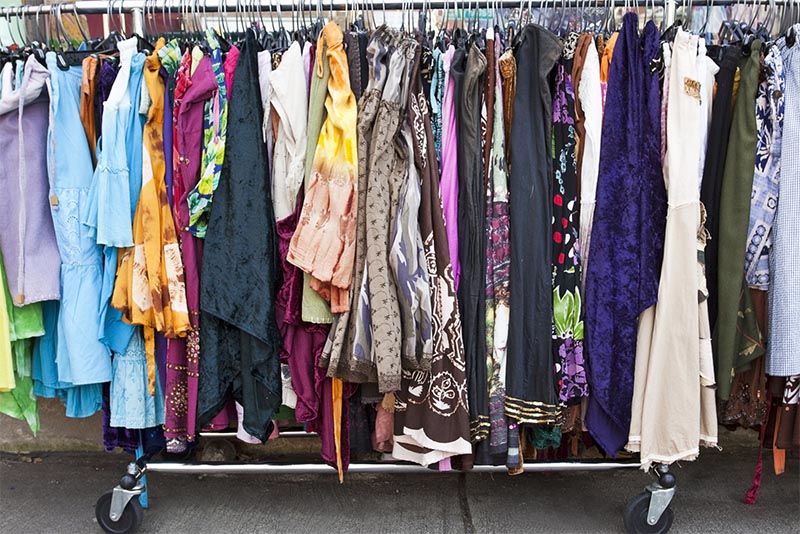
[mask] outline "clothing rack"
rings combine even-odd
[[[48,4],[0,7],[0,16],[7,20],[11,17],[22,17],[63,14],[86,15],[114,15],[131,14],[134,33],[142,33],[145,13],[165,11],[169,13],[180,13],[186,15],[213,13],[245,13],[253,11],[287,13],[294,11],[346,11],[355,9],[359,4],[330,0],[298,0],[298,4],[278,2],[274,0],[196,0],[112,0],[78,0],[74,2]],[[370,7],[384,11],[436,9],[460,9],[503,8],[571,8],[636,7],[642,4],[641,0],[555,0],[551,3],[547,0],[493,0],[483,4],[478,0],[474,4],[469,0],[413,0],[408,2],[368,0]],[[721,7],[749,4],[740,0],[712,0],[696,4],[678,0],[644,0],[644,7],[663,7],[665,11],[664,20],[667,27],[674,22],[678,7]],[[792,4],[791,0],[757,0],[751,5],[776,7]]]
[[[333,11],[346,11],[363,7],[363,3],[334,0],[299,0],[296,4],[278,0],[79,0],[67,3],[0,7],[0,16],[8,21],[13,17],[20,18],[24,24],[27,17],[74,15],[131,15],[133,33],[143,34],[145,15],[163,12],[188,16],[204,15],[208,13],[253,13],[259,11],[286,15],[296,11],[329,13]],[[134,461],[130,462],[118,485],[98,501],[96,512],[100,525],[106,528],[109,517],[118,532],[132,532],[142,522],[142,508],[147,508],[146,472],[194,474],[226,473],[233,474],[286,474],[331,473],[330,468],[324,464],[209,463],[151,462],[151,457],[140,445]],[[376,11],[443,9],[558,8],[663,7],[665,25],[673,25],[678,7],[717,7],[747,4],[738,0],[710,0],[693,3],[677,0],[494,0],[483,3],[465,0],[399,1],[368,0],[367,5]],[[625,511],[630,514],[631,504],[646,499],[646,521],[652,528],[667,514],[671,526],[671,511],[669,505],[675,493],[676,480],[668,465],[657,464],[652,468],[657,480],[646,487],[646,491],[632,499]],[[530,462],[523,464],[526,472],[593,471],[640,467],[634,459],[613,461],[578,461]],[[435,473],[439,471],[415,465],[377,462],[351,464],[348,471],[352,473]],[[758,0],[749,3],[755,7],[790,5],[793,0]],[[223,439],[235,437],[235,432],[201,433],[205,439]],[[506,466],[474,466],[473,472],[506,472]],[[315,435],[290,431],[281,433],[284,438]]]

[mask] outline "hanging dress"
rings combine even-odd
[[[523,29],[515,45],[517,76],[510,141],[511,164],[509,181],[510,233],[511,245],[510,290],[514,296],[511,300],[507,361],[506,413],[510,418],[527,423],[554,423],[559,413],[552,348],[553,293],[552,288],[552,169],[551,144],[552,102],[550,76],[562,51],[561,42],[556,36],[541,26],[530,24]]]
[[[5,268],[14,304],[18,306],[26,304],[59,298],[59,251],[51,217],[48,211],[48,185],[44,145],[47,128],[47,98],[45,87],[49,72],[31,56],[25,63],[22,82],[13,90],[11,76],[11,64],[7,63],[3,69],[2,97],[0,101],[0,132],[4,141],[0,146],[0,183],[3,193],[0,197],[0,245],[4,253]]]
[[[660,92],[658,74],[651,71],[650,64],[658,52],[659,32],[652,21],[647,23],[640,38],[637,14],[628,13],[624,17],[609,71],[597,191],[597,200],[592,231],[592,242],[586,282],[585,348],[589,356],[587,378],[591,388],[585,422],[592,436],[606,453],[614,456],[627,442],[630,424],[638,316],[656,302],[663,250],[666,209],[666,193],[661,169],[660,146]]]
[[[439,176],[431,126],[430,110],[426,102],[417,60],[413,62],[416,67],[412,73],[406,115],[414,133],[414,163],[421,178],[421,200],[419,214],[419,227],[423,239],[432,310],[432,333],[433,351],[430,370],[403,370],[401,390],[396,396],[393,457],[426,465],[454,456],[471,453],[466,374],[458,301],[448,256],[449,252],[442,208],[439,195]]]
[[[581,289],[585,291],[585,283],[590,250],[591,237],[596,200],[597,179],[598,179],[603,116],[599,56],[592,41],[586,49],[586,56],[580,78],[579,86],[575,88],[584,118],[585,135],[580,139],[580,152],[578,166],[580,185],[580,212],[579,247],[581,266]]]
[[[734,108],[731,131],[720,192],[718,250],[718,315],[712,338],[714,345],[715,373],[718,388],[717,395],[725,401],[729,398],[734,374],[737,369],[742,370],[764,352],[760,342],[752,344],[750,350],[741,350],[741,343],[750,344],[750,340],[758,340],[759,335],[752,308],[752,303],[745,278],[744,268],[747,242],[747,234],[754,176],[757,138],[755,103],[761,69],[761,41],[755,40],[751,43],[749,54],[742,54],[740,62],[741,78]],[[740,313],[740,299],[745,299],[743,304],[748,313]],[[740,334],[747,331],[746,337]]]
[[[796,338],[800,313],[800,282],[796,270],[800,257],[797,241],[800,236],[800,213],[797,208],[800,204],[800,156],[797,149],[800,145],[800,45],[788,46],[784,39],[778,43],[783,61],[785,80],[785,108],[781,154],[780,197],[773,227],[773,245],[770,254],[769,342],[766,363],[766,373],[775,376],[790,376],[800,374],[800,349]],[[795,34],[800,33],[800,25],[793,25]]]
[[[289,250],[288,260],[312,276],[311,287],[331,304],[331,311],[335,313],[345,311],[350,306],[347,297],[353,267],[355,247],[354,242],[356,222],[354,210],[357,193],[357,148],[356,144],[357,118],[356,101],[350,88],[347,62],[343,47],[341,29],[331,21],[322,31],[317,51],[317,71],[321,69],[323,51],[330,68],[325,106],[328,115],[321,128],[311,170],[311,178],[304,201],[303,211]]]
[[[713,330],[716,323],[718,294],[718,258],[720,227],[719,211],[720,195],[733,113],[734,78],[738,70],[737,65],[740,54],[739,46],[726,46],[720,50],[719,71],[715,77],[715,89],[711,123],[706,153],[701,190],[701,200],[707,214],[706,227],[711,237],[706,244],[705,265],[709,295],[708,303],[710,324]]]
[[[209,99],[216,100],[217,121],[226,108],[219,101],[220,86],[225,84],[218,79],[222,73],[221,54],[218,46],[209,57],[202,57],[190,78],[189,56],[184,56],[177,73],[179,80],[175,98],[181,98],[173,119],[173,160],[169,163],[173,168],[173,206],[171,212],[174,219],[184,272],[186,299],[191,329],[184,338],[170,339],[167,346],[166,393],[167,397],[165,435],[168,440],[168,449],[180,453],[186,446],[186,442],[195,440],[200,344],[200,273],[203,255],[203,240],[192,232],[190,195],[198,185],[202,173],[214,173],[213,162],[208,162],[212,168],[203,165],[204,147],[204,105]],[[151,63],[148,68],[155,68],[157,64],[154,58]],[[170,43],[158,51],[174,45]]]
[[[451,67],[455,52],[455,48],[451,45],[445,53],[443,59],[443,68],[445,73],[444,90],[442,105],[441,178],[441,187],[440,192],[442,200],[449,252],[456,290],[460,280],[460,271],[458,231],[458,194],[459,189],[458,164],[458,131],[456,125],[456,103],[455,94],[456,80],[451,73]]]
[[[510,306],[509,268],[510,264],[508,170],[506,162],[506,144],[503,113],[503,99],[499,61],[490,61],[495,71],[494,79],[493,123],[490,157],[490,172],[486,198],[487,274],[486,297],[486,319],[487,331],[486,340],[487,356],[490,436],[488,442],[488,453],[493,456],[505,456],[509,447],[509,430],[504,408],[507,364],[506,357]],[[501,47],[499,41],[490,40],[497,45],[494,54],[499,60]]]
[[[119,42],[119,72],[114,78],[105,101],[99,107],[104,120],[99,141],[100,153],[89,193],[88,208],[81,215],[82,221],[98,244],[104,245],[103,283],[98,337],[113,353],[125,353],[129,347],[134,330],[133,326],[124,322],[120,311],[113,308],[110,303],[116,278],[120,248],[132,244],[126,241],[138,203],[142,181],[142,154],[144,117],[139,111],[145,54],[136,52],[136,38]],[[101,69],[101,94],[106,80],[110,78],[114,68],[106,60]]]
[[[51,210],[61,253],[61,293],[56,362],[59,370],[59,380],[76,385],[92,384],[97,396],[94,411],[101,408],[101,383],[111,381],[112,369],[109,351],[94,335],[87,335],[87,330],[97,332],[100,313],[102,274],[102,251],[80,223],[80,216],[85,208],[92,175],[92,163],[87,142],[79,118],[81,67],[73,67],[65,71],[58,67],[55,53],[48,53],[47,60],[51,73],[49,84],[51,95],[51,118],[48,136],[48,171],[51,187]]]
[[[566,47],[556,67],[553,103],[553,181],[552,220],[553,318],[552,347],[558,385],[559,401],[565,405],[576,405],[588,394],[583,347],[584,329],[581,284],[581,266],[578,240],[579,232],[578,180],[576,158],[575,102],[571,75],[573,58],[568,56]]]
[[[704,274],[698,259],[702,257],[705,234],[699,200],[699,182],[703,132],[707,127],[707,113],[701,113],[702,88],[698,66],[698,38],[679,28],[672,49],[669,97],[667,105],[667,147],[664,171],[669,203],[665,233],[664,256],[658,291],[658,304],[641,315],[639,327],[631,421],[627,449],[641,453],[641,468],[647,470],[655,462],[668,464],[680,460],[694,460],[699,452],[698,445],[713,446],[717,443],[716,404]]]
[[[485,439],[489,430],[486,362],[485,353],[485,280],[486,262],[484,226],[485,222],[485,182],[483,168],[481,125],[481,99],[485,84],[487,59],[473,43],[467,50],[457,49],[451,68],[451,75],[456,79],[456,125],[458,132],[457,150],[458,158],[458,251],[461,270],[458,294],[470,396],[470,423],[474,441]]]
[[[280,352],[281,340],[274,316],[274,304],[279,274],[278,245],[270,191],[267,180],[266,151],[261,127],[263,111],[259,93],[256,40],[252,32],[248,32],[238,60],[230,96],[229,123],[237,126],[230,129],[226,141],[225,157],[205,240],[205,255],[200,280],[200,303],[201,307],[200,342],[204,355],[200,360],[197,424],[201,427],[213,419],[226,403],[228,392],[244,407],[243,429],[263,442],[273,430],[272,417],[281,404]]]
[[[387,68],[388,72],[374,126],[370,155],[371,161],[366,197],[367,209],[366,232],[366,287],[370,304],[372,345],[369,352],[376,368],[378,388],[381,393],[391,393],[400,389],[401,375],[401,335],[400,308],[397,285],[389,264],[390,228],[396,218],[405,169],[404,155],[400,147],[400,130],[406,103],[401,100],[406,93],[409,73],[405,71],[410,62],[406,55],[409,45],[408,41],[401,41],[390,56]]]

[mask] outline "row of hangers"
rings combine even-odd
[[[443,21],[434,29],[429,0],[423,0],[421,8],[415,11],[415,2],[404,0],[400,6],[402,31],[419,30],[433,46],[445,46],[449,43],[476,42],[482,46],[489,26],[508,47],[523,25],[534,22],[563,37],[572,31],[610,34],[617,30],[617,1],[611,0],[593,3],[589,0],[545,0],[541,3],[521,0],[511,8],[503,0],[453,0],[444,2]],[[9,20],[15,8],[3,9],[13,42],[10,46],[0,41],[0,62],[23,59],[33,54],[43,62],[45,50],[57,51],[61,67],[80,63],[88,54],[113,53],[117,42],[127,38],[124,28],[124,0],[109,0],[105,13],[113,29],[106,38],[92,39],[83,25],[75,3],[68,4],[66,15],[71,15],[83,39],[81,51],[70,38],[64,24],[65,4],[56,2],[34,12],[35,31],[25,23],[27,10],[18,9],[15,25]],[[265,12],[260,0],[236,0],[233,11],[219,18],[220,29],[215,30],[224,50],[243,38],[246,31],[254,31],[263,49],[284,50],[294,41],[315,42],[325,22],[326,11],[319,0],[313,6],[311,0],[291,0],[290,27],[286,27],[280,0],[270,1]],[[717,33],[719,42],[748,44],[757,38],[768,43],[775,33],[785,35],[790,46],[796,41],[793,25],[800,20],[800,0],[786,0],[779,5],[777,1],[745,0],[729,7]],[[133,33],[141,50],[152,51],[153,43],[144,36],[176,38],[185,46],[204,46],[203,20],[208,18],[207,0],[182,0],[178,3],[159,0],[145,0],[143,7],[143,35]],[[664,13],[655,0],[644,0],[644,7],[634,0],[625,0],[622,11],[645,9],[643,22],[658,19],[657,12],[661,9],[660,25],[665,39],[671,38],[679,27],[690,29],[695,26],[695,7],[705,7],[705,21],[696,33],[708,36],[707,28],[714,0],[694,5],[693,0],[682,0],[672,27],[663,30]],[[377,4],[372,0],[346,0],[344,13],[348,30],[359,32],[376,27],[375,11],[382,10],[384,26],[387,20],[385,0]],[[23,39],[20,24],[24,24],[33,38]],[[335,15],[332,1],[327,14],[331,21]],[[228,18],[232,14],[236,25],[231,29]],[[491,13],[490,19],[480,17],[482,11]],[[179,18],[180,28],[173,27],[175,16]],[[45,20],[43,29],[39,16]],[[456,16],[450,21],[451,10]]]

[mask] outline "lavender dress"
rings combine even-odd
[[[663,253],[666,211],[666,194],[660,162],[660,103],[658,74],[651,71],[650,64],[658,52],[659,32],[650,21],[639,38],[637,14],[627,13],[623,20],[610,69],[604,121],[596,204],[590,254],[593,259],[589,264],[586,278],[586,316],[585,320],[588,367],[587,379],[591,388],[586,417],[586,426],[601,448],[612,457],[625,445],[630,425],[638,315],[656,302]]]

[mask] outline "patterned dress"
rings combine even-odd
[[[553,266],[553,341],[552,348],[558,380],[560,402],[567,404],[575,404],[588,393],[583,352],[583,312],[580,286],[581,274],[578,250],[578,187],[576,167],[574,103],[574,94],[571,77],[572,58],[567,59],[565,53],[556,67],[555,88],[553,102],[552,154],[553,158],[553,213],[552,224],[553,246],[552,258]]]
[[[402,390],[396,395],[393,457],[426,465],[455,455],[471,453],[466,372],[459,310],[450,262],[442,208],[439,198],[438,167],[431,129],[430,113],[418,68],[412,72],[407,115],[414,132],[414,162],[421,177],[421,200],[419,222],[424,244],[427,270],[431,288],[433,353],[430,370],[402,371]],[[419,54],[412,63],[417,66]]]
[[[509,276],[510,256],[508,192],[508,170],[506,164],[505,132],[503,122],[503,98],[499,68],[499,62],[493,62],[495,70],[494,110],[489,174],[486,191],[486,233],[488,242],[486,249],[487,258],[486,285],[486,343],[487,353],[490,433],[489,438],[489,454],[504,454],[508,448],[509,432],[504,408],[506,380],[505,373],[505,363],[509,321]]]
[[[206,29],[206,40],[210,49],[210,57],[212,66],[218,85],[218,91],[210,100],[205,103],[204,114],[204,131],[202,163],[200,179],[196,186],[189,193],[187,198],[189,206],[189,231],[198,238],[205,238],[213,193],[218,185],[224,157],[228,111],[228,101],[225,74],[223,69],[220,45],[212,31]]]
[[[784,107],[784,96],[785,88],[783,66],[783,60],[777,47],[773,46],[768,50],[764,62],[764,78],[759,84],[756,95],[756,125],[757,131],[755,169],[751,202],[747,247],[745,257],[745,276],[749,287],[764,290],[769,288],[769,251],[771,247],[771,231],[778,202],[781,161],[781,149]]]

